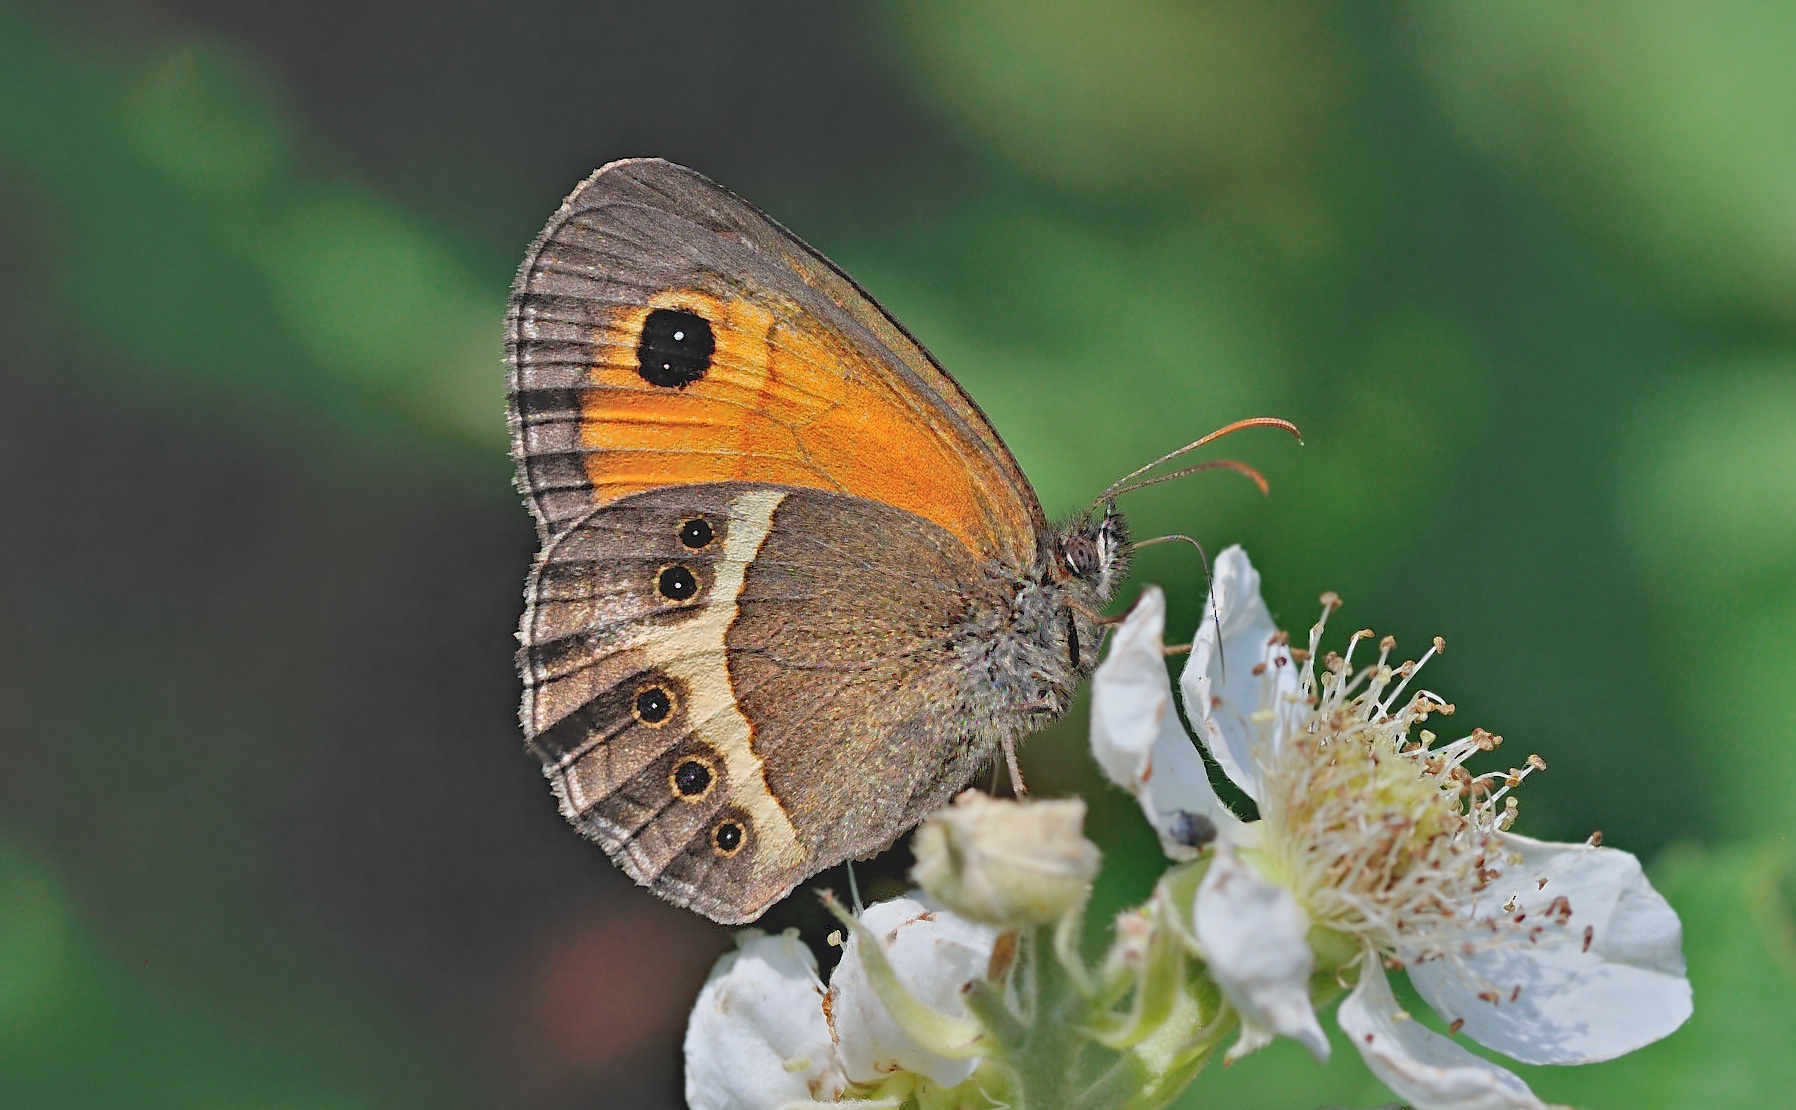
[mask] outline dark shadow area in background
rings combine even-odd
[[[953,192],[960,163],[948,134],[918,107],[883,38],[877,7],[808,1],[747,5],[699,0],[638,4],[526,0],[513,4],[421,6],[410,0],[250,6],[221,0],[168,0],[152,9],[189,27],[204,27],[248,49],[272,66],[271,81],[300,113],[390,196],[470,235],[513,265],[556,202],[593,168],[617,156],[656,155],[693,165],[744,196],[797,198],[813,218],[867,211],[872,197],[897,209],[929,207],[931,197]],[[805,235],[819,239],[827,229],[812,222]]]
[[[133,368],[84,345],[33,287],[42,252],[27,197],[7,196],[0,248],[0,575],[8,584],[0,651],[0,802],[7,834],[54,865],[104,948],[120,954],[147,999],[172,998],[276,1031],[309,991],[350,995],[432,1043],[415,1052],[429,1080],[389,1094],[393,1106],[432,1090],[439,1106],[678,1106],[678,1039],[691,998],[727,933],[642,894],[563,824],[516,731],[512,633],[534,537],[500,459],[437,460],[386,455],[252,402],[133,389]],[[296,6],[187,3],[111,5],[65,29],[105,41],[212,33],[270,66],[266,81],[359,176],[509,267],[568,187],[606,159],[649,152],[687,158],[742,191],[808,196],[827,214],[831,196],[881,194],[908,205],[918,179],[944,186],[949,149],[899,95],[861,9],[825,4],[419,5],[376,1]],[[325,1056],[290,1068],[351,1092],[325,1075],[342,1061]],[[378,1072],[383,1044],[344,1050]],[[500,319],[493,319],[493,374],[500,375]]]

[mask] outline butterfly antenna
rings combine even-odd
[[[1163,475],[1159,475],[1126,485],[1108,493],[1107,500],[1155,485],[1176,480],[1200,472],[1215,469],[1227,469],[1243,475],[1255,484],[1263,495],[1269,494],[1269,483],[1258,470],[1247,464],[1231,459],[1220,459],[1192,465]]]
[[[1204,569],[1205,577],[1209,578],[1210,570],[1206,552],[1199,541],[1189,535],[1181,534],[1168,534],[1139,541],[1131,542],[1128,546],[1130,551],[1171,542],[1180,542],[1189,544],[1197,550]]]
[[[1181,542],[1189,544],[1198,552],[1208,586],[1206,592],[1206,610],[1216,632],[1217,654],[1218,664],[1226,677],[1226,661],[1223,657],[1219,607],[1215,599],[1214,579],[1205,550],[1199,541],[1185,534],[1169,534],[1132,543],[1128,546],[1131,551],[1150,546],[1171,542]],[[1184,645],[1183,650],[1187,652],[1195,645]],[[1176,654],[1175,650],[1168,650],[1167,654]]]
[[[1288,431],[1302,443],[1301,432],[1294,424],[1281,418],[1269,417],[1255,417],[1236,421],[1168,453],[1120,478],[1094,500],[1092,508],[1124,492],[1142,487],[1129,485],[1135,479],[1176,458],[1198,449],[1219,438],[1249,427],[1275,427]]]

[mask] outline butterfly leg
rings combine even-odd
[[[1002,748],[1008,772],[1015,796],[1019,798],[1026,797],[1027,789],[1021,773],[1016,753],[1014,739],[1007,735],[1002,740]]]
[[[852,908],[855,915],[861,914],[864,908],[858,886],[854,865],[854,860],[845,861],[846,874],[852,901]]]

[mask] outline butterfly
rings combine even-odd
[[[519,636],[523,731],[568,819],[640,883],[721,923],[747,923],[817,871],[877,852],[958,792],[1002,753],[1012,767],[1017,741],[1065,714],[1078,683],[1095,668],[1102,608],[1126,573],[1130,543],[1111,491],[1066,524],[1051,526],[1016,461],[973,400],[893,317],[841,270],[750,204],[695,172],[659,159],[631,159],[605,165],[572,192],[527,252],[507,312],[508,416],[518,484],[536,521],[541,547],[528,578]]]

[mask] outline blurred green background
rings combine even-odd
[[[912,327],[987,409],[1056,515],[1141,461],[1236,417],[1277,413],[1301,424],[1309,446],[1254,432],[1224,445],[1271,477],[1269,500],[1225,474],[1155,488],[1131,500],[1139,535],[1177,530],[1250,548],[1286,626],[1307,627],[1326,588],[1347,598],[1344,624],[1451,643],[1430,685],[1552,769],[1523,792],[1522,831],[1635,850],[1684,916],[1698,1015],[1673,1037],[1617,1064],[1526,1073],[1543,1097],[1604,1107],[1763,1107],[1796,1090],[1796,882],[1790,838],[1796,750],[1789,677],[1796,627],[1796,7],[1769,3],[1204,4],[1167,2],[468,4],[119,0],[69,7],[0,0],[0,1104],[9,1107],[652,1107],[677,1105],[683,1014],[728,933],[640,893],[564,826],[516,732],[511,632],[533,539],[505,458],[499,325],[512,268],[564,192],[619,155],[664,154],[745,194],[845,266]],[[1108,911],[1145,892],[1159,861],[1130,801],[1096,784],[1079,717],[1025,749],[1035,788],[1086,793],[1111,864],[1098,903]],[[1266,1108],[1385,1102],[1350,1051],[1323,1070],[1283,1046],[1203,1078],[1190,1105]],[[1167,586],[1177,627],[1196,621],[1204,580],[1189,548],[1144,551],[1137,580]],[[803,894],[769,922],[824,928]],[[889,888],[908,859],[902,848],[869,881]]]

